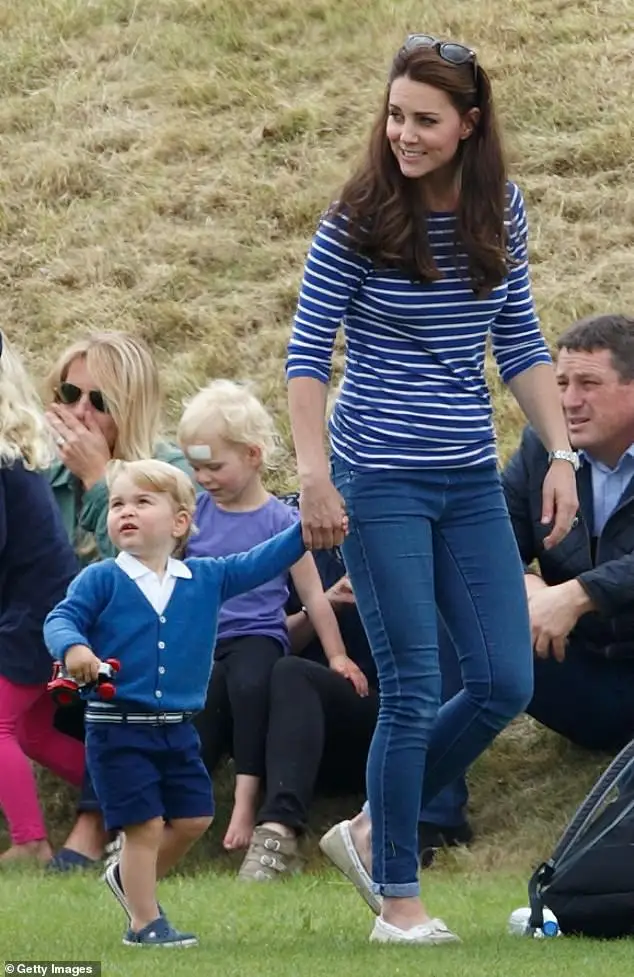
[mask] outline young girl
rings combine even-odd
[[[188,544],[188,554],[222,556],[239,552],[268,539],[297,521],[297,513],[269,493],[263,485],[263,471],[273,463],[277,440],[273,422],[263,406],[247,388],[226,380],[215,381],[199,392],[186,407],[178,431],[179,442],[206,493],[199,498],[194,519],[199,532]],[[234,757],[236,776],[234,809],[223,843],[227,849],[248,848],[254,828],[259,785],[263,776],[270,673],[276,661],[290,650],[284,607],[288,597],[287,576],[283,574],[251,592],[226,603],[220,612],[217,644],[206,707],[199,721],[205,763],[211,773],[228,748]],[[368,694],[366,678],[347,655],[332,608],[325,595],[312,555],[307,553],[290,571],[304,611],[312,621],[333,670],[347,677],[361,694]]]
[[[84,767],[84,745],[54,729],[55,705],[45,689],[53,669],[41,635],[45,616],[62,596],[78,568],[47,480],[37,469],[45,469],[52,459],[52,442],[38,400],[22,365],[0,333],[0,806],[9,824],[11,846],[0,858],[0,864],[25,858],[47,863],[52,854],[38,799],[35,780],[29,757],[75,785],[81,784]]]
[[[101,659],[118,658],[120,663],[115,700],[105,703],[90,694],[86,711],[86,746],[88,767],[108,830],[122,830],[124,837],[121,859],[106,869],[105,880],[131,920],[124,945],[191,946],[197,937],[173,929],[156,901],[156,881],[175,865],[212,821],[213,801],[211,782],[200,757],[200,741],[190,719],[204,706],[221,603],[284,572],[304,554],[299,523],[248,553],[221,559],[177,560],[172,554],[181,550],[191,531],[196,491],[185,473],[160,460],[109,463],[106,475],[109,494],[108,534],[120,555],[86,567],[71,585],[66,598],[47,617],[43,632],[50,651],[80,683],[96,679]]]

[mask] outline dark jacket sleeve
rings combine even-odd
[[[579,575],[577,579],[592,600],[597,610],[606,616],[611,617],[625,610],[634,608],[634,552],[600,564],[596,567]]]
[[[7,542],[6,502],[5,501],[5,488],[3,479],[0,475],[0,559],[4,559],[4,553]]]
[[[527,426],[523,433],[520,445],[505,467],[502,473],[502,484],[514,533],[525,571],[538,555],[538,543],[534,531],[534,521],[531,511],[530,501],[531,491],[531,461],[535,461],[536,449],[542,447],[534,431]]]
[[[525,569],[536,559],[542,561],[546,559],[539,531],[537,494],[540,490],[548,467],[547,454],[534,430],[529,425],[524,430],[520,446],[502,473],[502,482],[514,532]],[[592,600],[598,612],[611,619],[629,609],[634,610],[634,552],[625,554],[586,569],[574,568],[574,553],[567,549],[557,557],[557,549],[552,551],[550,559],[559,561],[556,570],[560,579],[577,579]],[[548,580],[552,575],[543,567],[544,577]],[[572,557],[572,565],[566,574],[567,564]]]

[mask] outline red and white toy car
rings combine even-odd
[[[70,676],[61,662],[55,662],[53,676],[46,689],[52,696],[57,706],[67,706],[82,698],[82,693],[95,689],[99,698],[108,701],[116,695],[116,691],[113,679],[120,669],[120,664],[117,659],[109,658],[102,662],[99,668],[97,679],[93,682],[85,684],[80,684]]]

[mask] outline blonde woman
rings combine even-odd
[[[121,332],[96,332],[73,344],[62,352],[47,381],[49,407],[46,415],[57,447],[57,458],[49,469],[49,479],[69,537],[82,566],[117,554],[107,534],[108,496],[105,475],[107,465],[111,459],[130,461],[154,458],[171,464],[191,475],[191,470],[181,451],[164,439],[161,430],[162,399],[157,365],[149,348],[141,339]],[[79,817],[68,839],[51,864],[51,868],[60,870],[88,867],[101,857],[107,840],[96,797],[87,777],[78,808]],[[59,710],[56,722],[59,728],[83,739],[83,709]]]
[[[41,471],[49,465],[54,449],[41,406],[21,362],[0,334],[0,805],[9,825],[11,845],[0,858],[0,863],[33,860],[46,863],[52,856],[30,761],[34,760],[79,787],[84,772],[84,750],[82,744],[54,729],[54,705],[45,688],[51,673],[51,662],[42,638],[42,627],[47,614],[63,596],[78,566],[49,486]]]
[[[105,332],[94,334],[72,345],[61,354],[48,380],[48,395],[51,402],[47,415],[57,443],[58,458],[50,470],[50,481],[68,532],[83,565],[115,554],[107,533],[107,492],[105,480],[106,465],[112,458],[129,461],[153,458],[171,463],[191,475],[191,471],[181,451],[163,438],[161,432],[162,400],[157,366],[149,348],[142,340],[123,333]]]

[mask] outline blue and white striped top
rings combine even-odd
[[[522,196],[516,185],[509,183],[507,218],[510,254],[516,261],[505,281],[482,300],[474,296],[469,280],[466,255],[454,246],[456,218],[453,214],[431,213],[428,220],[430,246],[443,278],[432,283],[412,283],[401,271],[379,268],[352,248],[344,217],[323,220],[313,240],[305,268],[287,359],[287,378],[307,376],[329,383],[334,339],[343,320],[346,349],[344,378],[330,422],[332,451],[353,467],[385,468],[460,467],[484,464],[496,458],[491,402],[484,371],[487,336],[491,332],[493,352],[504,383],[538,363],[552,362],[534,309],[528,273],[526,216]]]

